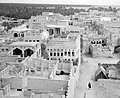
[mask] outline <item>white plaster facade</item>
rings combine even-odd
[[[70,41],[66,39],[67,40],[57,39],[55,40],[54,40],[47,44],[47,45],[46,49],[49,55],[49,56],[48,60],[52,60],[67,61],[73,61],[77,59],[78,57],[78,52],[77,54],[78,51],[78,47],[81,45],[79,44],[78,46],[76,42],[78,41]]]

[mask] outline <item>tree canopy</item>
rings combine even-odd
[[[22,5],[15,4],[17,5],[9,4],[2,4],[4,5],[0,5],[0,16],[4,16],[18,19],[28,19],[32,16],[41,15],[43,11],[44,12],[50,12],[59,13],[65,16],[68,15],[72,15],[76,12],[78,13],[82,11],[87,11],[84,9],[79,9],[70,7],[68,8],[61,6],[57,6],[59,7],[55,6],[51,7],[53,8],[49,8],[46,6],[41,6],[43,7],[39,6],[35,5],[37,6],[26,6],[23,4],[24,5],[20,4]]]

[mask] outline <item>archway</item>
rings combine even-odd
[[[14,37],[18,37],[18,34],[16,33],[14,33]]]
[[[22,50],[21,50],[17,48],[13,50],[13,55],[21,55],[22,58]]]
[[[29,49],[26,49],[24,52],[24,57],[31,56],[33,54],[33,50]]]
[[[24,37],[24,34],[22,32],[21,37]]]

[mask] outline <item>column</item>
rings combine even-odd
[[[28,71],[29,69],[28,73],[29,72],[30,75],[31,73],[31,69],[29,65]]]
[[[53,35],[55,36],[56,35],[55,28],[53,28]]]
[[[13,48],[12,46],[10,55],[13,55]]]
[[[22,52],[22,57],[24,57],[24,50],[22,49],[21,48]]]

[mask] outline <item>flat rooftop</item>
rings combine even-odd
[[[75,41],[67,41],[66,43],[65,41],[63,45],[64,49],[76,49],[76,45]]]
[[[75,41],[65,41],[67,42],[63,41],[64,42],[60,41],[60,42],[55,41],[57,42],[52,42],[47,45],[47,48],[57,48],[70,49],[76,49],[76,45]]]
[[[63,28],[65,26],[59,25],[47,25],[47,27],[54,28]]]
[[[20,29],[22,28],[16,28],[12,30],[16,32],[18,31],[21,32],[23,31],[27,31],[31,29],[24,28]]]
[[[14,42],[9,45],[11,46],[23,46],[27,47],[28,46],[32,47],[36,46],[36,44],[40,43],[38,42],[32,42],[34,43],[28,42]]]

